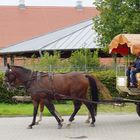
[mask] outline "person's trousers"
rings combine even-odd
[[[137,82],[136,77],[136,73],[140,72],[137,70],[131,70],[130,73],[130,83],[131,81],[132,85],[136,85]]]

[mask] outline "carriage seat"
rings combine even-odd
[[[140,90],[140,73],[136,73],[137,86]]]

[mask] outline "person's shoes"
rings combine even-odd
[[[135,85],[130,85],[130,88],[137,88],[137,86]]]

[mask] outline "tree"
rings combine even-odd
[[[99,63],[98,50],[94,51],[94,53],[93,53],[88,49],[83,49],[75,51],[72,53],[72,54],[70,58],[70,62],[72,66],[77,67],[81,68],[80,69],[80,70],[84,70],[88,68],[97,68],[99,65]]]
[[[94,17],[93,23],[94,21],[94,28],[95,30],[98,34],[98,42],[100,46],[105,47],[107,46],[116,35],[126,33],[133,33],[135,34],[140,33],[140,0],[95,0],[95,2],[94,3],[100,13],[100,15],[95,18]]]
[[[52,67],[54,67],[59,66],[60,62],[60,52],[56,51],[56,53],[55,51],[53,55],[48,55],[50,54],[46,52],[40,59],[40,63],[39,61],[38,64],[35,65],[39,65],[41,68],[41,70],[47,71],[51,71]]]

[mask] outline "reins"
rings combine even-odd
[[[51,90],[47,89],[44,89],[40,90],[36,90],[36,92],[47,92],[47,93],[55,96],[58,95],[56,96],[66,97],[64,98],[62,98],[62,100],[65,99],[64,100],[68,99],[69,100],[73,100],[71,99],[80,101],[84,102],[88,102],[94,104],[106,104],[119,103],[119,104],[122,103],[137,103],[135,104],[140,103],[140,101],[136,100],[132,100],[124,98],[119,98],[121,97],[115,98],[112,99],[114,100],[104,100],[94,101],[86,99],[83,99],[79,98],[66,95],[55,92],[55,93]],[[61,100],[61,98],[59,99]]]

